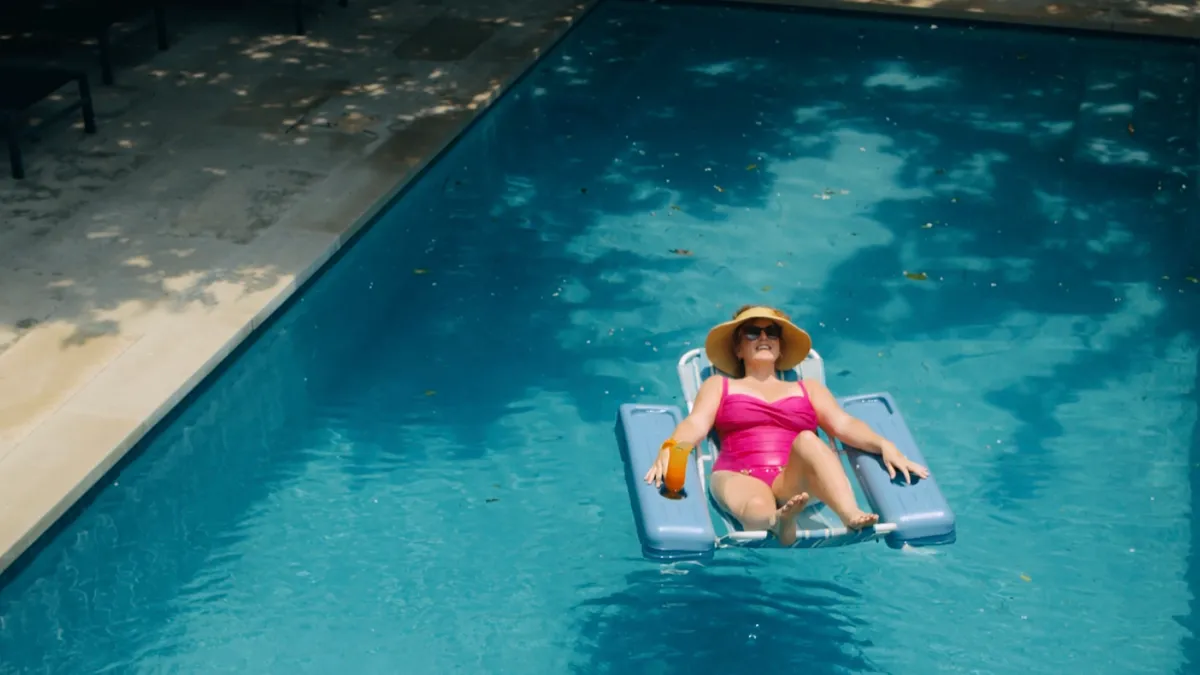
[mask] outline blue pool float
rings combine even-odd
[[[689,457],[683,497],[669,497],[642,479],[665,441],[685,416],[677,405],[623,404],[619,410],[616,433],[625,467],[626,480],[644,558],[661,562],[711,559],[716,549],[732,547],[780,547],[777,539],[765,531],[746,531],[718,505],[707,490],[708,477],[719,450],[715,432]],[[955,517],[932,475],[905,485],[902,474],[892,480],[878,456],[835,442],[830,444],[848,459],[859,488],[880,520],[875,526],[858,531],[846,529],[828,507],[814,499],[798,521],[798,539],[791,548],[834,547],[883,539],[891,548],[949,545],[956,541]],[[905,456],[928,467],[894,400],[887,392],[840,398],[842,408],[894,443]],[[677,365],[689,412],[702,382],[715,371],[699,347],[684,354]],[[823,361],[814,349],[797,368],[778,374],[785,379],[809,378],[825,382]]]

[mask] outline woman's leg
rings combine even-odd
[[[865,512],[859,508],[851,485],[837,454],[815,432],[803,431],[793,442],[787,465],[774,482],[772,489],[777,498],[784,499],[789,495],[807,490],[831,508],[847,528],[860,529],[872,525],[878,521],[878,515]]]
[[[738,472],[721,470],[712,472],[710,479],[710,487],[719,504],[747,530],[767,530],[773,532],[783,546],[791,546],[796,540],[796,519],[803,510],[808,500],[808,494],[799,493],[777,501],[771,487],[758,479]]]

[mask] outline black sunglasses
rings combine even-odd
[[[777,340],[781,338],[782,330],[778,324],[771,324],[765,327],[753,325],[744,326],[742,329],[742,335],[745,340],[750,341],[757,341],[764,332],[768,339]]]

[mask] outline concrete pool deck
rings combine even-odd
[[[578,18],[594,0],[470,0],[449,9],[434,3],[353,0],[345,10],[329,2],[304,37],[289,35],[287,16],[172,15],[173,47],[144,58],[128,55],[112,88],[93,83],[100,132],[85,137],[77,126],[62,124],[45,130],[42,142],[27,148],[27,179],[0,178],[0,571],[7,567],[363,225],[377,207],[423,167]],[[1161,4],[1055,4],[988,0],[893,3],[876,0],[772,0],[780,4],[838,7],[1180,36],[1195,36],[1194,6]]]

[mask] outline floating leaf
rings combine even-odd
[[[761,290],[765,292],[769,292],[770,291],[772,287],[769,285],[765,285],[767,286],[763,286]]]
[[[424,393],[425,396],[430,397],[428,396],[433,396],[437,393],[436,390],[435,390],[429,389],[431,390],[426,390]]]
[[[747,165],[746,170],[750,171],[751,170],[757,169],[757,165],[752,163],[752,164]]]
[[[1031,582],[1032,581],[1031,577],[1025,574],[1021,574],[1020,577],[1023,581],[1027,582]]]
[[[923,281],[928,279],[927,273],[922,272],[905,272],[905,276],[910,280]]]
[[[587,194],[587,188],[581,188],[580,190],[582,194]]]
[[[1135,129],[1133,123],[1129,123],[1127,126],[1127,130],[1130,135],[1132,135],[1135,133]]]
[[[685,249],[680,249],[671,249],[670,252],[678,255],[687,256],[692,256],[692,251]]]
[[[499,498],[488,498],[484,501],[487,503],[493,503],[499,501]]]
[[[673,210],[681,210],[681,208],[677,205],[673,204],[669,207]]]
[[[930,229],[933,227],[933,223],[927,222],[922,227],[922,229]]]
[[[724,192],[724,190],[721,186],[717,185],[714,185],[714,188],[719,192]]]
[[[423,275],[428,273],[428,269],[419,268],[415,268],[412,273],[419,275]]]
[[[1200,280],[1193,276],[1188,276],[1184,279],[1192,283],[1200,283]]]

